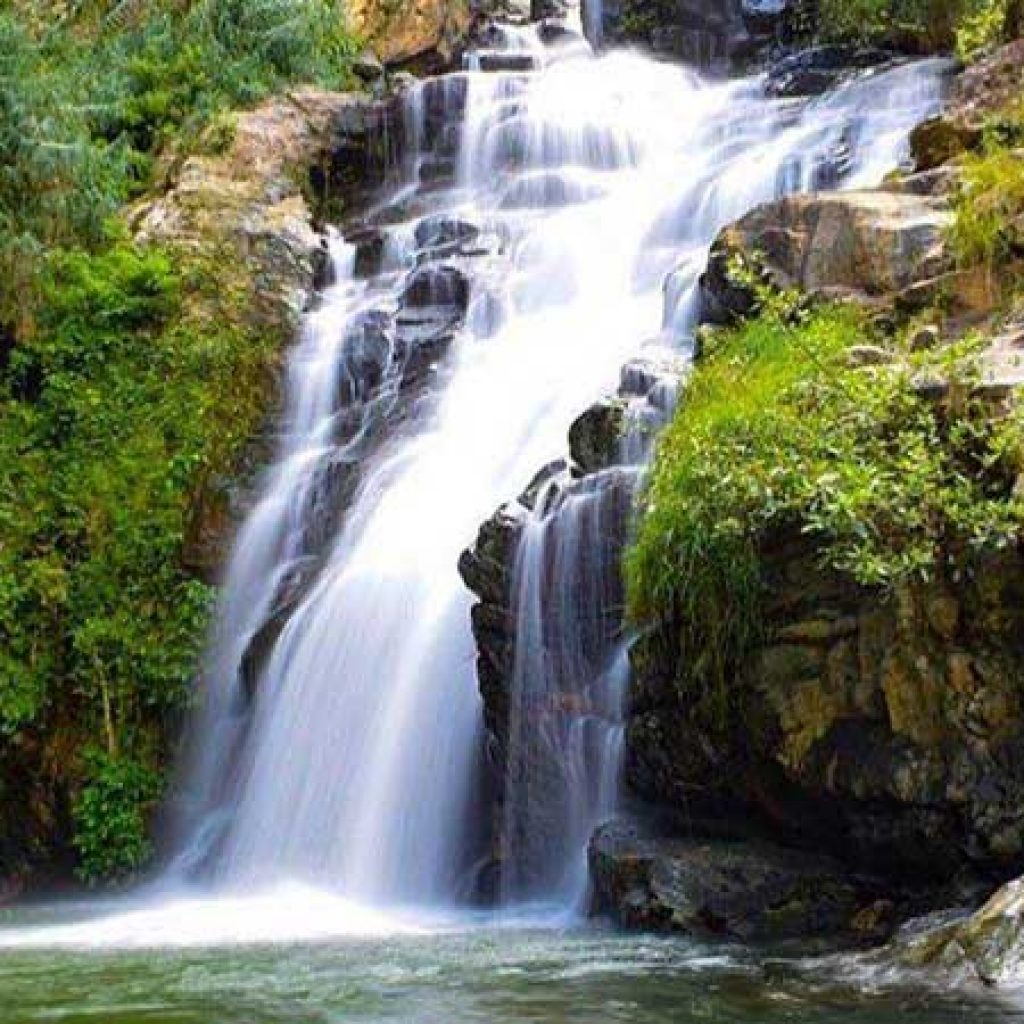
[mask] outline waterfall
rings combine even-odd
[[[467,593],[457,573],[458,558],[495,507],[524,490],[539,467],[563,456],[569,424],[593,401],[613,391],[628,360],[682,352],[694,319],[694,285],[716,231],[757,203],[797,188],[875,184],[902,157],[907,132],[939,103],[938,66],[921,62],[866,76],[819,102],[768,101],[758,79],[710,85],[692,71],[617,52],[596,58],[577,37],[544,45],[531,28],[495,32],[462,73],[419,85],[405,96],[412,153],[400,163],[404,179],[358,224],[344,225],[332,243],[333,279],[290,357],[285,424],[274,466],[236,544],[204,681],[205,700],[192,743],[195,753],[181,801],[185,824],[170,875],[245,894],[285,880],[312,884],[373,907],[454,905],[465,897],[471,864],[479,858],[477,783],[483,738]],[[512,754],[504,824],[511,856],[507,894],[577,904],[588,832],[615,804],[626,677],[617,564],[601,540],[627,511],[647,446],[633,443],[610,470],[586,481],[542,489],[516,561],[518,632]]]

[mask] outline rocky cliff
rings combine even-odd
[[[791,518],[761,531],[756,542],[757,587],[763,596],[757,641],[730,670],[728,703],[709,703],[705,687],[706,652],[687,646],[682,612],[664,608],[634,647],[627,729],[627,786],[654,811],[598,831],[590,850],[597,905],[628,925],[743,937],[840,933],[855,941],[883,939],[901,918],[945,902],[970,901],[1024,868],[1024,838],[1017,812],[1024,782],[1021,619],[1024,561],[1017,545],[977,553],[953,546],[929,581],[908,579],[895,586],[867,584],[828,563],[822,540]],[[978,146],[978,125],[1000,110],[1016,60],[1011,46],[954,84],[949,111],[914,137],[916,165],[879,190],[790,197],[759,208],[721,233],[701,283],[705,322],[731,325],[759,315],[771,295],[802,295],[803,309],[849,303],[873,324],[841,359],[856,374],[892,374],[906,380],[907,394],[946,430],[970,420],[981,433],[1015,415],[1024,332],[991,287],[991,271],[969,264],[955,248],[963,150]],[[491,519],[461,566],[467,583],[481,599],[474,612],[482,693],[498,764],[506,759],[516,617],[510,587],[528,496]],[[586,413],[570,437],[576,477],[620,459],[622,419],[612,400]],[[993,500],[1011,502],[1015,478],[1000,471],[986,485]],[[969,372],[953,371],[967,331],[973,331]],[[625,551],[630,531],[623,525],[612,542]],[[988,470],[966,464],[963,471],[978,478]],[[928,145],[942,137],[942,158]],[[678,417],[688,416],[685,391]]]
[[[789,518],[759,530],[755,544],[760,606],[757,641],[728,672],[728,702],[709,705],[701,652],[686,641],[689,626],[671,610],[633,649],[634,679],[628,731],[628,779],[633,791],[683,817],[691,829],[767,835],[799,848],[841,856],[847,870],[870,876],[896,907],[967,900],[1024,868],[1020,819],[1023,651],[1019,615],[1024,566],[1018,544],[973,552],[950,539],[939,570],[925,582],[909,579],[895,586],[867,586],[830,565],[827,546],[808,524]],[[962,151],[976,138],[965,126],[996,112],[1015,57],[1009,47],[955,86],[950,111],[915,137],[919,173],[897,178],[882,191],[791,198],[757,209],[719,237],[702,283],[705,317],[715,323],[734,323],[759,314],[770,291],[801,292],[817,303],[840,300],[864,309],[914,353],[955,345],[969,327],[975,331],[970,370],[964,378],[947,378],[942,370],[911,371],[912,353],[876,341],[852,346],[845,359],[861,373],[906,372],[908,392],[947,425],[974,422],[980,435],[1016,415],[1024,334],[991,285],[992,266],[983,272],[955,252],[954,205]],[[602,900],[622,917],[621,873],[609,869],[608,841],[599,836],[593,849]],[[640,890],[647,915],[672,917],[679,898],[645,883]],[[987,483],[992,500],[1013,504],[1015,462]],[[941,134],[952,164],[929,158],[925,143]],[[689,854],[666,848],[666,864],[685,864]],[[1000,271],[1013,292],[1013,260]]]

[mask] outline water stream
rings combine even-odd
[[[0,926],[0,946],[29,948],[0,962],[0,981],[14,1021],[36,1020],[37,948],[69,950],[51,962],[68,991],[104,972],[104,1021],[199,1021],[216,1005],[222,1020],[582,1020],[599,992],[606,1020],[667,1021],[681,1004],[720,1020],[881,1021],[855,1000],[814,1010],[804,981],[782,987],[777,1002],[751,965],[684,944],[534,930],[538,920],[515,915],[519,903],[542,901],[568,921],[582,905],[586,838],[617,801],[625,670],[615,561],[593,557],[613,515],[622,515],[649,452],[646,440],[624,445],[618,466],[572,487],[549,485],[538,498],[516,562],[517,640],[511,758],[504,813],[506,915],[498,932],[481,911],[467,910],[482,849],[479,767],[483,738],[467,593],[456,566],[483,521],[565,452],[568,427],[592,402],[617,390],[624,363],[684,357],[695,318],[695,286],[715,232],[759,202],[799,188],[873,186],[902,158],[907,132],[940,102],[939,67],[924,61],[866,75],[817,101],[767,101],[758,79],[709,83],[693,71],[622,52],[596,57],[576,36],[545,47],[532,28],[495,31],[464,72],[416,86],[405,97],[407,146],[379,206],[331,239],[333,277],[289,358],[286,418],[274,464],[236,544],[204,679],[205,701],[192,738],[190,768],[176,804],[173,854],[162,877],[142,894],[111,905],[25,911]],[[254,953],[181,953],[159,968],[119,948],[325,942]],[[904,1020],[953,1021],[960,1010],[928,997]],[[545,980],[547,996],[532,996],[519,977]],[[530,708],[557,709],[538,734]]]
[[[455,567],[481,521],[565,449],[567,428],[584,407],[614,387],[625,361],[681,345],[692,323],[694,284],[716,230],[763,199],[816,184],[873,184],[899,160],[907,131],[939,101],[937,70],[928,64],[903,66],[862,80],[815,104],[764,101],[757,80],[709,85],[692,72],[619,52],[597,59],[578,41],[546,50],[531,29],[495,31],[465,73],[419,87],[406,99],[413,143],[401,185],[372,217],[385,256],[369,277],[356,275],[357,255],[342,239],[334,244],[335,279],[291,360],[289,425],[274,472],[237,545],[209,680],[209,704],[198,734],[197,800],[179,866],[208,884],[245,892],[285,881],[321,886],[370,908],[453,905],[466,892],[474,770],[481,742],[467,595]],[[543,672],[578,677],[554,688],[579,694],[612,721],[623,681],[596,622],[605,613],[608,582],[579,575],[579,551],[595,541],[583,510],[595,496],[575,495],[555,519],[527,531],[519,571],[523,626],[517,653],[520,700],[533,699]],[[555,813],[579,819],[529,895],[575,903],[580,893],[565,877],[611,798],[593,780],[615,774],[603,760],[617,745],[610,737],[563,738],[558,742],[576,762]],[[536,602],[545,542],[559,545],[554,571],[561,626]],[[318,546],[309,541],[323,506],[336,502],[339,474],[349,477],[351,503]],[[245,660],[269,614],[292,599],[293,606],[255,668]],[[430,369],[411,391],[407,371],[426,349]],[[560,649],[538,635],[541,628],[558,628]],[[528,808],[510,830],[533,832]],[[589,684],[603,678],[617,693],[599,694]]]

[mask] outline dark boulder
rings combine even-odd
[[[830,91],[852,76],[870,68],[883,66],[892,62],[896,56],[890,51],[868,48],[855,48],[843,46],[821,46],[788,54],[770,65],[765,85],[767,95],[778,98],[817,96]]]
[[[765,53],[785,30],[790,0],[604,0],[600,4],[583,0],[583,22],[588,38],[594,44],[640,44],[658,53],[702,68],[723,71],[745,67]]]
[[[379,229],[370,227],[359,227],[345,232],[345,240],[356,247],[354,271],[357,277],[366,278],[374,276],[381,271],[386,250],[387,235]]]
[[[404,310],[418,310],[442,308],[454,310],[460,315],[466,311],[469,302],[470,286],[466,276],[458,268],[448,265],[436,266],[428,265],[418,269],[410,276],[401,298],[401,304]]]
[[[626,411],[625,402],[620,399],[606,399],[588,408],[571,426],[569,432],[570,453],[574,462],[585,473],[596,473],[620,462],[620,448],[623,435]]]
[[[758,841],[667,837],[626,822],[612,822],[600,828],[591,841],[588,854],[594,887],[596,910],[609,914],[626,927],[746,941],[760,941],[848,934],[856,929],[857,912],[877,899],[872,883],[851,879],[837,862]]]
[[[480,228],[469,222],[452,216],[440,214],[425,218],[415,227],[414,238],[416,248],[422,251],[428,250],[434,255],[455,253],[474,242],[480,236]]]

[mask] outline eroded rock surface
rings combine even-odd
[[[979,982],[987,986],[993,985],[1019,987],[1024,981],[1024,879],[1018,879],[1002,887],[977,911],[969,916],[945,915],[912,923],[877,958],[882,964],[895,963],[904,969],[923,969],[931,973],[939,972],[952,982],[961,984]]]
[[[171,169],[165,192],[132,211],[132,228],[141,243],[155,242],[184,252],[189,259],[204,259],[223,280],[223,290],[251,288],[253,296],[246,313],[248,325],[279,339],[282,355],[326,265],[326,248],[317,224],[322,213],[360,204],[383,180],[396,153],[381,145],[386,137],[400,147],[401,131],[397,106],[358,95],[303,89],[274,99],[210,132],[230,134],[225,145],[213,134],[204,151]],[[253,478],[268,456],[279,389],[275,379],[266,380],[268,415],[266,436],[255,439],[236,475],[210,480],[198,503],[185,554],[186,564],[206,578],[215,579],[225,563],[233,532],[251,502]],[[224,316],[223,310],[209,309],[207,316]]]
[[[1016,552],[991,560],[975,577],[952,584],[902,590],[892,600],[821,568],[814,550],[803,538],[778,535],[767,540],[762,559],[767,598],[766,627],[771,640],[755,652],[742,676],[732,682],[735,710],[717,720],[701,714],[699,693],[687,688],[688,654],[677,649],[672,628],[648,637],[634,652],[638,676],[629,728],[629,780],[634,789],[652,799],[690,808],[741,805],[782,837],[844,856],[848,864],[883,870],[890,878],[943,882],[964,871],[978,878],[1008,876],[1024,867],[1024,832],[1018,811],[1024,795],[1024,702],[1019,682],[1024,675],[1024,561]]]
[[[471,5],[469,0],[415,0],[409,3],[396,4],[380,0],[350,0],[349,15],[353,29],[372,46],[373,50],[386,65],[413,66],[420,70],[436,72],[450,67],[471,24]]]
[[[758,941],[845,935],[868,938],[887,922],[888,910],[877,898],[878,884],[852,876],[839,862],[754,840],[665,837],[629,822],[613,822],[600,828],[590,844],[589,855],[597,911],[608,913],[626,927],[681,933],[693,936]]]
[[[953,217],[944,198],[876,191],[794,196],[763,205],[724,230],[716,240],[701,286],[704,319],[713,323],[730,323],[753,312],[757,302],[752,277],[781,290],[797,289],[808,294],[832,298],[857,298],[869,302],[901,294],[949,274],[953,268],[945,238]]]

